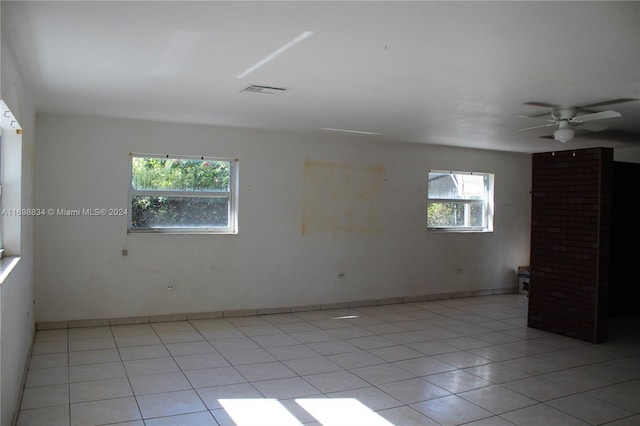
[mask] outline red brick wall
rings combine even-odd
[[[529,307],[528,326],[596,343],[605,341],[607,337],[607,302],[613,181],[613,150],[608,147],[532,154],[532,215]]]

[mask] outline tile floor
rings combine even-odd
[[[37,331],[17,425],[237,425],[424,425],[640,425],[640,320],[636,317],[612,320],[609,343],[595,345],[526,327],[527,296],[512,294],[427,302],[246,317]]]

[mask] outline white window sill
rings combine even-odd
[[[0,259],[0,286],[3,284],[5,280],[10,274],[20,260],[20,256],[5,256]]]

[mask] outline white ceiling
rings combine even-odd
[[[539,136],[553,134],[553,127],[517,132],[522,128],[544,123],[545,118],[517,118],[552,110],[524,103],[539,102],[566,106],[591,104],[615,99],[640,98],[640,2],[544,2],[328,1],[324,2],[296,1],[274,2],[170,1],[2,1],[2,36],[5,47],[12,50],[33,93],[38,112],[73,113],[231,126],[329,132],[328,128],[380,133],[369,138],[525,152],[535,152],[596,146],[640,146],[640,100],[596,107],[592,111],[617,110],[623,117],[605,120],[610,129],[600,132],[580,132],[566,145]],[[241,92],[251,84],[289,88],[282,96]],[[284,51],[286,45],[306,32],[312,33]]]

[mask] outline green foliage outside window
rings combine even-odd
[[[427,205],[427,226],[432,228],[453,227],[465,227],[465,203],[454,203],[440,202],[438,203],[432,203]],[[479,204],[468,204],[466,207],[470,209],[470,226],[483,226],[483,207]]]
[[[434,203],[428,204],[427,209],[428,227],[446,227],[455,226],[456,222],[456,217],[458,214],[458,223],[463,223],[463,218],[461,210],[456,208],[454,203]]]
[[[227,191],[229,186],[230,168],[230,163],[225,161],[181,159],[175,159],[132,157],[132,184],[134,189],[149,190],[209,191]]]
[[[229,188],[232,164],[228,161],[143,157],[132,157],[132,187],[134,193],[131,200],[131,227],[135,229],[170,227],[204,227],[229,226]],[[153,193],[143,193],[149,191]]]

